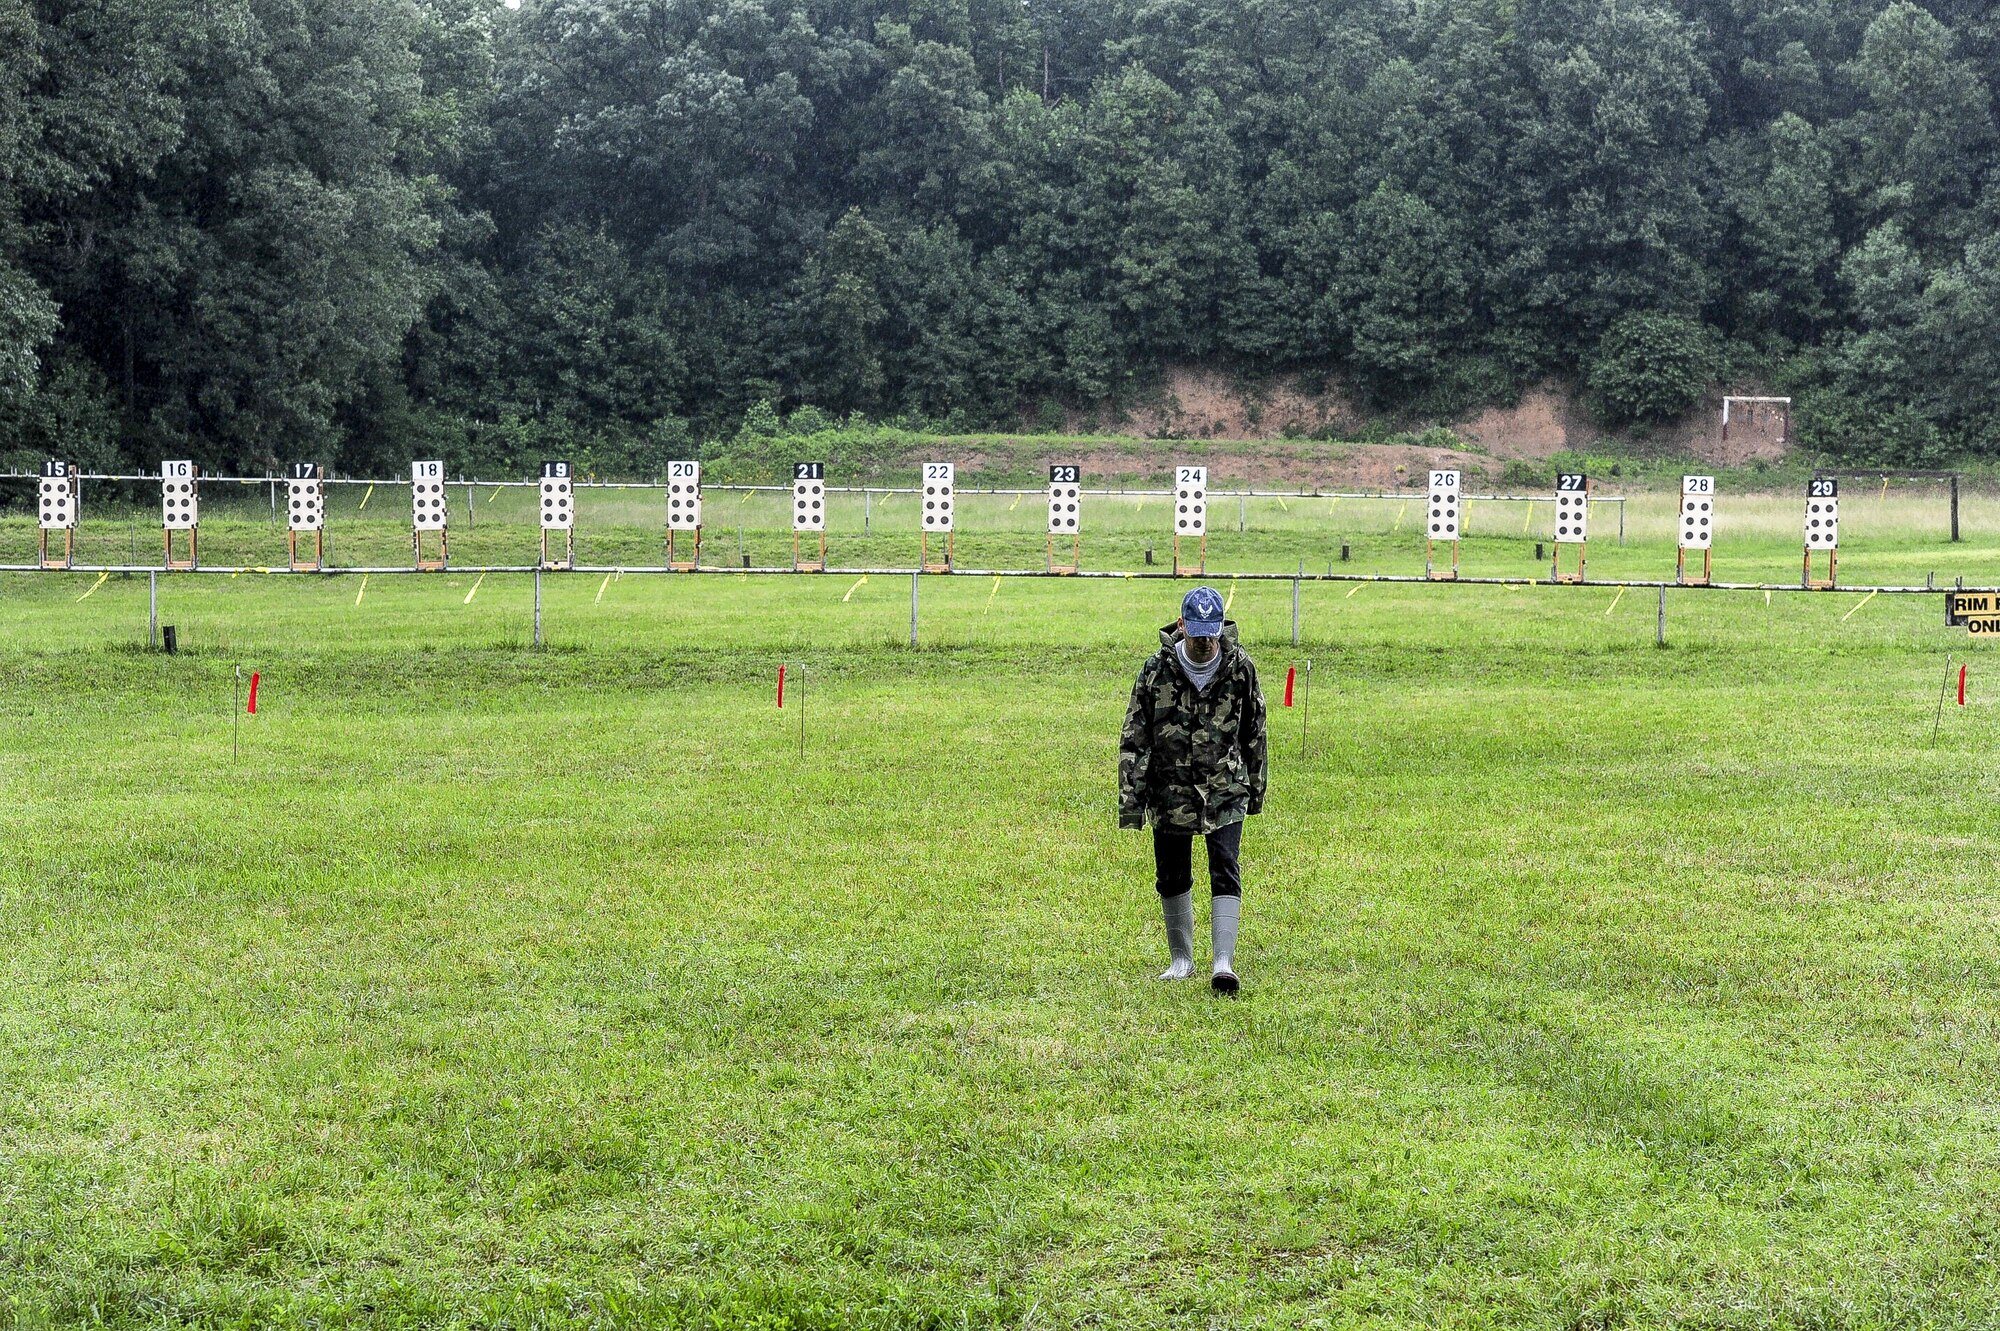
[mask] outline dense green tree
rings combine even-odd
[[[1693,400],[1720,362],[1794,390],[1812,443],[1869,457],[1996,447],[1995,301],[2000,20],[1973,0],[1340,0],[807,0],[526,0],[516,13],[485,0],[222,0],[193,10],[161,0],[0,0],[0,449],[258,467],[311,451],[354,467],[392,464],[417,449],[482,465],[529,464],[549,448],[632,468],[738,428],[747,410],[1001,424],[1130,398],[1172,360],[1313,373],[1397,413],[1458,410],[1550,374],[1584,384],[1611,416],[1654,420]]]

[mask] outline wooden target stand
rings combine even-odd
[[[448,563],[448,525],[442,461],[420,460],[412,463],[413,565],[417,571],[443,571]],[[423,535],[427,529],[438,533],[435,557],[425,555]]]
[[[1579,584],[1586,581],[1587,565],[1587,531],[1589,480],[1584,474],[1559,474],[1557,480],[1557,529],[1552,549],[1551,581],[1560,584]],[[1565,573],[1561,567],[1565,545],[1574,545],[1576,552],[1576,566],[1574,573]]]
[[[552,559],[550,548],[551,529],[545,528],[540,533],[541,567],[552,570],[568,570],[574,566],[574,527],[559,528],[562,539],[561,555]]]
[[[162,462],[162,474],[164,568],[170,571],[186,571],[196,569],[198,562],[199,470],[189,461]],[[174,534],[176,530],[186,531],[185,557],[178,557],[175,552]],[[176,499],[181,511],[175,514]]]
[[[289,566],[292,572],[320,571],[324,566],[324,528],[316,528],[306,534],[294,529],[288,532],[288,544]],[[300,538],[301,534],[310,535],[312,543],[312,552],[310,558],[300,558]]]
[[[801,558],[801,536],[805,533],[795,530],[793,534],[793,550],[792,567],[794,572],[824,572],[826,568],[826,536],[823,529],[816,532],[817,538],[817,554]]]
[[[922,508],[920,524],[920,568],[927,574],[947,574],[952,571],[955,535],[955,463],[925,462],[922,468]],[[929,539],[932,534],[943,535],[943,548],[941,558],[934,553]]]
[[[1834,589],[1837,585],[1838,508],[1838,481],[1833,477],[1816,476],[1808,481],[1806,523],[1802,569],[1802,587],[1809,590]],[[1816,548],[1827,551],[1825,580],[1814,578],[1813,555]]]
[[[43,570],[70,569],[74,564],[76,526],[80,504],[80,477],[77,465],[53,460],[43,463],[38,495],[44,516],[39,531],[38,562]],[[49,537],[53,531],[61,531],[62,551],[59,557],[51,558]]]
[[[1459,543],[1456,539],[1448,542],[1450,549],[1450,563],[1448,568],[1443,570],[1437,569],[1434,561],[1436,542],[1427,540],[1426,575],[1428,579],[1439,581],[1457,580],[1459,576]]]
[[[45,570],[65,570],[73,567],[75,528],[62,528],[62,554],[56,558],[51,557],[49,550],[50,529],[45,528],[40,531],[39,556],[40,567]]]
[[[1447,581],[1459,578],[1460,505],[1460,473],[1454,469],[1430,471],[1426,555],[1426,577],[1430,580]],[[1450,546],[1450,565],[1448,570],[1438,570],[1435,560],[1436,548],[1442,543]]]
[[[1174,576],[1205,576],[1206,548],[1206,495],[1208,472],[1206,467],[1176,466],[1174,473],[1175,524],[1173,550]],[[1184,534],[1200,538],[1196,564],[1191,568],[1184,563],[1182,555],[1182,538]]]
[[[318,463],[292,464],[287,479],[287,511],[288,565],[292,572],[321,571],[325,566],[324,543],[325,501],[324,470]],[[310,537],[310,556],[301,556],[301,536]]]
[[[929,541],[930,532],[920,533],[920,561],[923,572],[929,574],[946,574],[952,571],[955,533],[949,530],[943,533],[943,545],[941,558],[934,558]]]
[[[419,571],[442,571],[447,567],[448,557],[448,532],[439,528],[435,557],[426,557],[424,551],[423,534],[422,530],[413,530],[413,559],[415,569]]]
[[[793,545],[792,566],[794,572],[825,572],[827,565],[825,491],[825,463],[820,461],[794,462],[793,491]],[[801,556],[801,535],[817,537],[817,555]]]
[[[1080,569],[1080,534],[1073,535],[1068,564],[1057,564],[1055,555],[1056,537],[1052,532],[1047,538],[1046,571],[1051,574],[1060,575],[1075,575]]]
[[[1686,586],[1712,586],[1712,547],[1715,536],[1714,520],[1716,501],[1716,490],[1714,476],[1684,475],[1682,479],[1680,524],[1677,554],[1676,584]],[[1703,558],[1699,576],[1689,575],[1688,555],[1697,549]]]
[[[676,551],[676,530],[671,527],[667,530],[666,545],[667,565],[670,571],[681,572],[696,571],[700,563],[703,527],[697,526],[692,531],[692,553],[686,558],[678,557]],[[795,532],[795,569],[797,535]]]
[[[1576,567],[1573,573],[1564,573],[1561,567],[1563,550],[1566,542],[1554,542],[1551,575],[1552,582],[1567,584],[1580,584],[1586,580],[1587,558],[1587,541],[1578,541],[1574,543],[1577,553]]]

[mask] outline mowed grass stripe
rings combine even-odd
[[[814,1326],[1048,1322],[1470,1325],[1972,1323],[1994,1293],[1978,1224],[1993,1202],[1994,961],[1982,646],[1942,627],[1934,604],[1885,597],[1843,625],[1851,599],[1669,593],[1669,649],[1653,648],[1651,615],[1606,618],[1590,589],[1306,589],[1306,645],[1289,647],[1290,587],[1242,583],[1234,608],[1274,696],[1285,663],[1314,657],[1313,755],[1298,756],[1299,712],[1272,707],[1272,807],[1248,832],[1242,1001],[1152,982],[1161,949],[1146,840],[1111,826],[1116,730],[1133,669],[1173,610],[1175,586],[1024,584],[924,581],[924,649],[909,651],[907,585],[838,601],[850,580],[636,579],[594,607],[594,580],[544,580],[551,650],[527,650],[528,580],[495,575],[468,606],[469,579],[377,579],[357,616],[351,580],[162,580],[189,655],[144,654],[145,587],[115,579],[81,605],[53,578],[0,580],[0,708],[11,853],[0,861],[0,1189],[9,1204],[0,1285],[31,1320],[339,1322],[746,1325],[784,1310]],[[1974,700],[1926,747],[1944,649],[1973,655]],[[770,695],[777,660],[809,662],[809,754]],[[243,653],[265,688],[229,762],[230,671]]]

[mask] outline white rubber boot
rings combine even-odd
[[[1193,951],[1194,925],[1192,901],[1192,890],[1175,896],[1161,898],[1171,964],[1158,978],[1165,980],[1189,979],[1194,972]]]
[[[1212,917],[1211,924],[1213,961],[1212,986],[1215,992],[1233,995],[1239,990],[1239,982],[1233,968],[1233,955],[1239,926],[1241,898],[1236,896],[1217,896],[1212,898]]]

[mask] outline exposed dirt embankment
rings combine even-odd
[[[1446,425],[1467,447],[1463,450],[1311,442],[1309,435],[1354,435],[1368,425],[1370,417],[1339,391],[1307,392],[1294,377],[1247,384],[1218,369],[1184,365],[1170,370],[1156,394],[1115,422],[1097,422],[1107,434],[1134,437],[1130,445],[1106,438],[1083,447],[1070,443],[1050,448],[1044,461],[1078,462],[1095,479],[1159,477],[1175,454],[1188,463],[1208,461],[1217,483],[1246,481],[1257,485],[1335,488],[1391,488],[1421,469],[1449,465],[1496,480],[1508,459],[1541,459],[1562,451],[1638,451],[1658,456],[1682,456],[1729,467],[1784,454],[1781,419],[1773,407],[1736,408],[1727,441],[1721,438],[1719,389],[1676,425],[1652,429],[1641,439],[1627,439],[1590,417],[1573,392],[1556,383],[1537,387],[1509,406],[1487,408],[1461,420],[1414,423]],[[1021,464],[1035,441],[1023,438],[1003,450]]]

